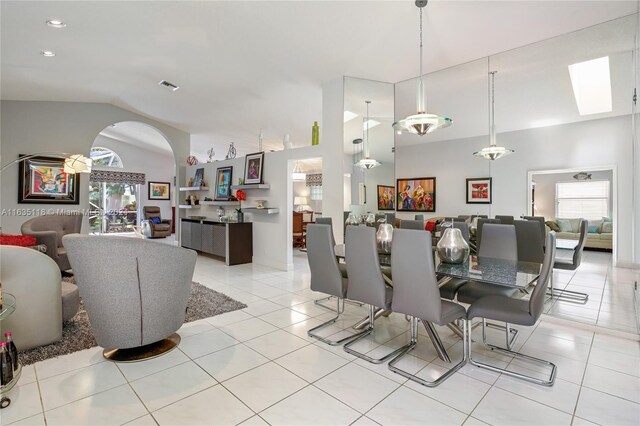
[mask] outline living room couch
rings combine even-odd
[[[594,220],[588,221],[588,230],[587,239],[585,247],[590,248],[606,249],[611,250],[613,246],[612,238],[613,236],[613,229],[612,222],[605,218],[598,220]],[[556,218],[546,222],[546,231],[554,230],[558,239],[566,239],[579,240],[579,232],[580,218]]]

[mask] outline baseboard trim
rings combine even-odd
[[[615,267],[621,268],[634,269],[640,269],[640,263],[637,263],[629,261],[617,261]]]
[[[268,258],[253,256],[252,261],[254,263],[284,271],[292,271],[294,267],[293,263],[279,262],[273,260]]]

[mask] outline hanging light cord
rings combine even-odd
[[[366,146],[364,147],[365,153],[365,158],[369,158],[369,129],[370,125],[369,118],[369,107],[370,101],[365,101],[366,103],[366,111],[367,115],[366,128]]]
[[[423,9],[421,6],[419,9],[420,13],[419,17],[420,21],[419,32],[419,68],[420,74],[418,94],[418,113],[422,113],[426,112],[426,107],[424,97],[423,71]]]

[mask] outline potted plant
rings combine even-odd
[[[246,194],[243,190],[239,189],[238,189],[235,194],[236,199],[239,201],[239,208],[237,209],[238,215],[238,222],[243,222],[244,220],[244,214],[242,211],[241,206],[241,202],[245,200],[246,200]]]

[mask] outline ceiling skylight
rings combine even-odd
[[[612,97],[610,73],[609,60],[609,56],[591,60],[570,65],[568,67],[575,97],[579,112],[581,116],[608,112],[612,112]]]
[[[366,121],[363,124],[363,130],[365,130],[370,129],[379,125],[381,123],[375,120],[371,119]]]
[[[346,110],[344,112],[344,123],[345,123],[357,117],[359,115],[350,111]]]

